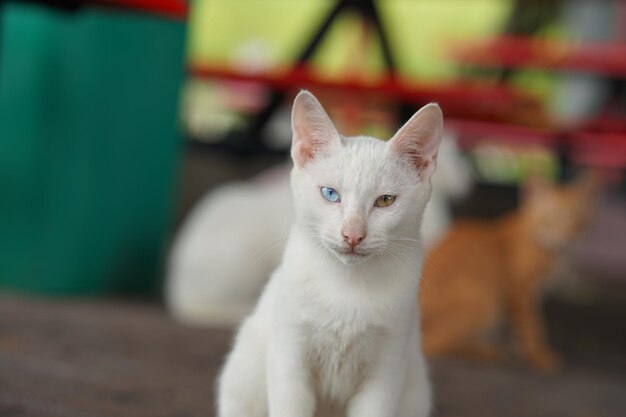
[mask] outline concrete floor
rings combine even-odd
[[[188,328],[172,322],[157,303],[101,300],[81,301],[32,299],[0,294],[0,417],[140,417],[204,417],[213,415],[213,384],[222,359],[230,344],[231,332]],[[621,417],[626,416],[626,335],[624,329],[626,306],[622,303],[601,304],[581,307],[551,301],[546,308],[552,342],[565,355],[567,370],[555,376],[537,376],[515,362],[487,366],[454,360],[441,360],[431,365],[436,397],[435,417]]]

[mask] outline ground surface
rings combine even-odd
[[[170,321],[159,306],[121,301],[50,301],[21,298],[0,294],[0,417],[125,417],[129,416],[162,417],[212,416],[214,378],[230,342],[231,332],[185,328]],[[437,399],[436,417],[622,417],[626,415],[626,347],[624,331],[625,309],[623,305],[596,307],[575,307],[553,302],[547,308],[554,344],[564,353],[568,363],[568,369],[559,375],[550,377],[534,375],[515,363],[488,366],[448,360],[433,363],[432,370]]]

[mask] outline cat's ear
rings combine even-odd
[[[314,95],[304,89],[296,97],[293,105],[291,122],[293,138],[291,150],[291,154],[295,164],[300,167],[305,165],[309,161],[317,156],[328,154],[332,151],[332,149],[341,145],[340,137],[335,127],[327,114],[319,102]]]
[[[540,200],[544,200],[547,194],[551,191],[553,186],[545,179],[545,177],[537,173],[531,173],[524,181],[520,188],[521,194],[520,196],[522,201],[529,201],[533,199]]]
[[[421,179],[425,180],[429,179],[435,169],[438,150],[443,134],[443,115],[439,106],[433,102],[423,107],[410,118],[399,130],[390,141],[389,144],[392,150],[401,156],[409,159],[416,167]]]

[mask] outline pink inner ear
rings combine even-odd
[[[428,179],[434,170],[437,156],[439,140],[435,137],[438,133],[428,132],[420,128],[418,132],[412,131],[404,132],[399,136],[395,138],[392,144],[395,151],[399,154],[409,159],[417,169],[421,179]],[[436,142],[434,148],[431,142]]]
[[[410,159],[415,164],[421,179],[428,179],[434,170],[439,146],[441,140],[443,128],[443,120],[440,108],[435,104],[429,104],[420,109],[396,134],[391,140],[391,144],[396,152]]]
[[[295,98],[292,114],[292,121],[293,141],[291,155],[297,165],[302,166],[318,155],[328,152],[330,148],[339,144],[339,136],[333,124],[321,105],[313,95],[307,91],[303,91]]]
[[[299,166],[303,166],[306,162],[314,158],[314,153],[311,148],[307,147],[303,142],[299,142],[293,145],[291,153],[295,163]]]
[[[420,160],[416,162],[418,169],[420,171],[428,170],[431,165],[431,161],[427,159],[418,159]]]

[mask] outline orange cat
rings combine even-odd
[[[551,185],[535,178],[525,185],[520,206],[516,211],[500,219],[483,221],[467,220],[456,223],[445,238],[430,252],[425,264],[420,296],[423,314],[424,352],[429,356],[449,354],[467,354],[487,359],[499,357],[502,349],[489,336],[503,321],[509,323],[520,354],[535,369],[543,371],[557,370],[561,363],[559,356],[547,344],[540,303],[544,281],[559,252],[580,234],[591,216],[591,204],[595,181],[589,174],[568,185],[563,186]]]

